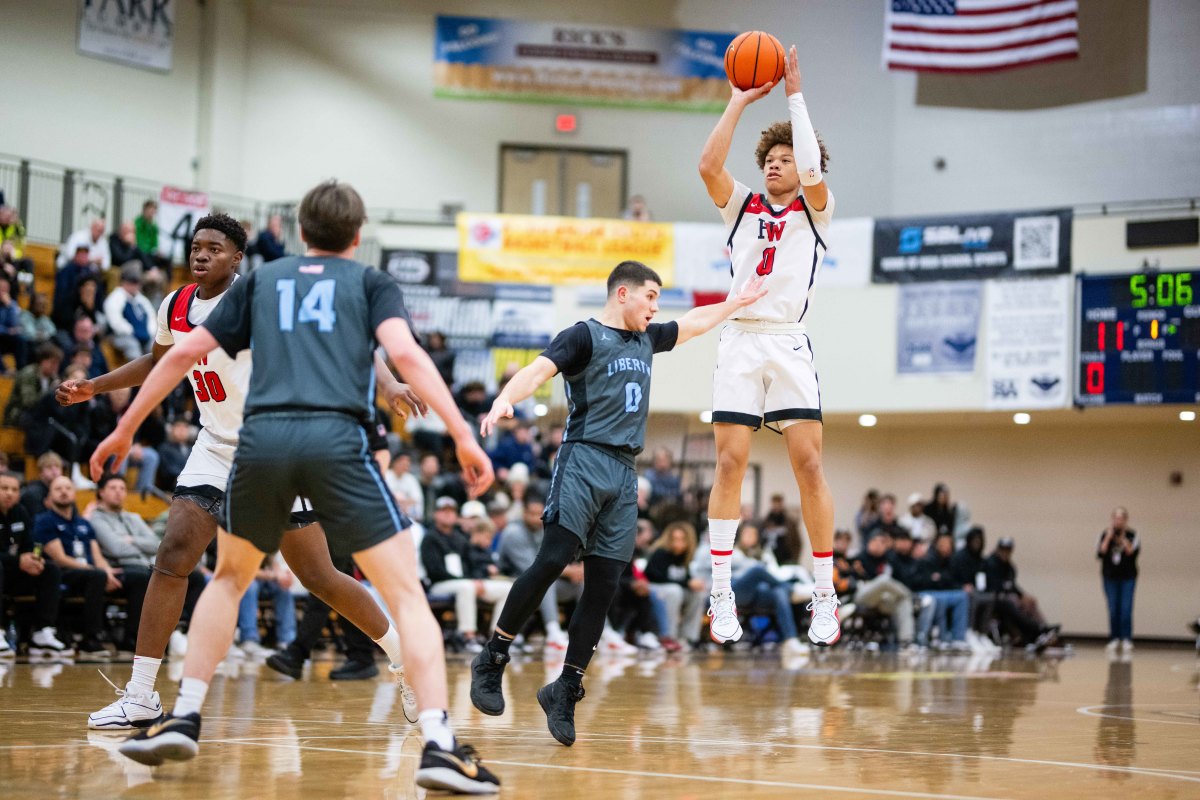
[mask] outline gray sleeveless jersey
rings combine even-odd
[[[595,444],[614,449],[629,462],[643,449],[646,426],[651,378],[651,363],[655,348],[648,333],[621,332],[611,329],[592,319],[585,323],[591,336],[592,354],[587,366],[580,373],[564,377],[569,403],[569,413],[563,440]]]

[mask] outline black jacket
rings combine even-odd
[[[1101,533],[1097,547],[1097,557],[1101,560],[1103,577],[1112,580],[1125,580],[1134,579],[1138,576],[1137,561],[1140,551],[1140,539],[1135,531],[1127,528],[1124,535],[1132,542],[1132,552],[1128,554],[1124,553],[1123,540],[1115,539],[1109,543],[1109,547],[1102,550],[1100,546],[1104,540],[1105,532]]]
[[[467,578],[471,577],[468,573],[470,565],[470,543],[469,536],[456,526],[450,534],[443,534],[435,528],[428,529],[422,540],[420,550],[422,564],[431,583]],[[446,557],[452,554],[458,554],[463,574],[453,575],[446,566]]]
[[[957,583],[952,572],[951,557],[942,558],[936,551],[931,550],[929,554],[922,560],[922,590],[945,590],[962,589],[961,584]]]
[[[911,555],[902,555],[893,550],[887,554],[888,560],[892,567],[892,577],[911,590],[916,591],[922,588],[920,584],[923,579],[924,572],[921,562],[915,559]]]
[[[18,502],[6,513],[0,511],[0,561],[15,563],[21,554],[32,551],[34,542],[32,537],[33,529],[32,518],[24,507]]]
[[[987,590],[990,592],[1011,593],[1019,596],[1023,593],[1016,581],[1016,570],[1011,561],[1007,562],[1000,558],[997,554],[993,553],[983,562],[987,579]]]
[[[689,562],[685,554],[677,555],[664,548],[660,548],[651,552],[645,568],[646,579],[652,583],[675,583],[686,587],[690,579],[690,573]]]
[[[960,587],[967,585],[976,588],[976,575],[981,572],[986,572],[984,565],[985,559],[982,553],[974,553],[966,548],[962,548],[953,554],[950,560],[950,570],[955,582]]]

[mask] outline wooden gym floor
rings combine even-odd
[[[939,656],[912,660],[836,650],[821,657],[784,661],[778,655],[716,654],[666,659],[596,657],[585,684],[589,693],[578,709],[579,741],[569,750],[551,740],[533,694],[559,667],[535,658],[511,665],[506,683],[509,706],[503,718],[485,718],[469,706],[467,660],[456,656],[450,665],[452,714],[461,737],[477,746],[504,783],[503,796],[511,798],[936,798],[1200,798],[1200,664],[1190,648],[1141,648],[1128,660],[1109,661],[1101,649],[1087,646],[1063,661],[1012,658],[989,662]],[[61,798],[405,798],[425,796],[412,782],[422,742],[402,717],[394,686],[383,680],[342,683],[326,680],[330,662],[322,662],[302,682],[289,682],[261,664],[224,665],[208,696],[200,758],[151,770],[126,760],[114,751],[119,738],[87,732],[85,715],[114,697],[92,665],[0,663],[0,797],[10,800]],[[170,704],[179,665],[165,664],[160,679]],[[129,665],[105,667],[118,684],[127,680]]]

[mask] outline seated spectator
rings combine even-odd
[[[651,517],[650,508],[650,499],[652,492],[652,485],[646,476],[638,476],[637,481],[637,499],[638,519],[650,521]]]
[[[477,601],[481,600],[495,604],[491,619],[493,624],[498,617],[513,583],[489,578],[486,572],[472,571],[470,538],[459,525],[458,503],[453,497],[443,496],[435,501],[433,526],[422,539],[420,550],[421,558],[427,577],[432,583],[429,593],[454,595],[455,603],[457,632],[469,652],[480,652],[483,642],[479,640]]]
[[[793,593],[791,584],[773,577],[767,561],[774,561],[771,551],[765,548],[759,536],[759,529],[751,524],[743,524],[739,531],[731,563],[732,573],[732,586],[740,607],[745,610],[768,610],[774,618],[779,629],[783,654],[795,654],[807,652],[809,648],[799,640],[793,608]],[[811,599],[811,588],[807,595]]]
[[[933,522],[939,534],[948,532],[956,537],[956,541],[965,536],[969,521],[969,512],[963,507],[951,500],[949,488],[944,484],[938,483],[934,487],[931,499],[924,505],[924,512]]]
[[[56,453],[51,451],[38,456],[36,464],[38,471],[38,479],[27,484],[21,492],[20,497],[20,503],[32,519],[47,509],[46,503],[49,493],[49,489],[54,480],[64,474],[64,463],[61,457]]]
[[[528,470],[532,470],[536,461],[536,456],[533,438],[534,429],[532,423],[518,422],[509,431],[502,436],[498,444],[489,454],[498,479],[503,481],[507,476],[508,470],[518,463],[525,465]]]
[[[534,468],[534,475],[538,480],[547,481],[551,480],[554,462],[561,447],[565,430],[562,425],[555,425],[550,427],[542,439],[541,445]]]
[[[924,514],[924,503],[919,492],[914,492],[907,498],[907,511],[899,519],[899,525],[907,529],[914,541],[932,543],[937,534],[936,526],[931,518]]]
[[[457,405],[465,418],[477,428],[481,420],[490,410],[492,401],[483,383],[478,381],[472,381],[465,384],[455,397]]]
[[[486,511],[488,519],[492,522],[494,529],[500,533],[493,541],[493,552],[498,552],[503,532],[513,518],[510,516],[511,502],[507,494],[498,491],[487,504]],[[520,515],[516,515],[516,519],[520,519]]]
[[[868,532],[868,537],[873,536],[878,533],[883,533],[892,538],[903,529],[898,520],[896,512],[896,498],[890,493],[881,496],[878,501],[878,518]]]
[[[109,327],[107,317],[103,309],[103,303],[98,299],[102,296],[101,287],[101,282],[98,277],[89,275],[82,278],[78,286],[78,302],[74,310],[73,318],[77,321],[81,316],[91,320],[95,328],[96,340],[107,333]]]
[[[865,543],[869,533],[875,526],[879,518],[878,508],[879,492],[875,489],[870,489],[865,494],[859,509],[856,513],[855,520],[855,526],[860,538],[860,544]]]
[[[967,635],[970,642],[973,638],[973,633],[978,635],[981,641],[990,635],[991,623],[994,614],[995,598],[987,589],[987,581],[984,552],[985,546],[985,533],[982,527],[974,526],[967,533],[964,546],[955,552],[951,559],[951,568],[955,581],[970,597],[970,625]]]
[[[19,295],[21,283],[32,284],[34,266],[33,261],[25,256],[24,252],[26,231],[14,207],[0,204],[0,273],[10,281],[15,295]]]
[[[996,596],[996,611],[1002,623],[1019,632],[1022,642],[1032,648],[1041,649],[1056,641],[1060,626],[1047,624],[1039,609],[1036,598],[1024,591],[1016,581],[1016,569],[1011,559],[1015,541],[1009,537],[1003,537],[998,540],[996,550],[984,561],[988,591]]]
[[[105,624],[106,592],[117,592],[124,588],[118,571],[107,562],[100,550],[91,524],[79,514],[75,505],[76,489],[69,478],[61,476],[52,481],[46,510],[37,515],[34,522],[34,541],[42,544],[44,553],[62,570],[62,583],[70,593],[83,596],[83,638],[78,649],[78,657],[90,660],[107,660],[111,655],[101,642]]]
[[[283,240],[283,229],[282,216],[278,214],[272,214],[268,220],[267,227],[259,233],[255,243],[256,252],[261,256],[264,263],[278,259],[287,255]]]
[[[423,337],[423,347],[433,361],[440,375],[447,386],[453,387],[455,383],[454,374],[454,369],[456,357],[454,351],[448,348],[445,336],[440,331],[431,331]]]
[[[668,620],[665,606],[645,576],[644,568],[649,550],[657,534],[649,520],[639,520],[633,558],[627,565],[619,579],[618,590],[609,611],[608,620],[620,643],[635,642],[638,648],[653,651],[664,650],[675,653],[683,649],[680,643],[666,635]]]
[[[644,572],[653,589],[663,597],[667,615],[666,635],[678,642],[698,643],[707,593],[707,585],[703,577],[693,576],[690,566],[698,545],[694,527],[688,522],[674,522],[665,526],[648,557]]]
[[[239,605],[237,622],[239,646],[243,654],[252,658],[264,658],[273,654],[274,650],[262,646],[259,626],[259,600],[264,597],[272,602],[274,611],[276,647],[284,651],[296,637],[295,601],[291,591],[296,578],[280,554],[277,552],[266,557],[255,579],[250,584]]]
[[[395,498],[399,498],[402,494],[412,498],[412,515],[414,519],[421,519],[423,515],[423,494],[421,485],[416,475],[412,474],[412,459],[410,453],[405,450],[400,450],[392,461],[389,469],[385,476],[386,485]]]
[[[28,415],[46,393],[56,385],[63,357],[63,351],[54,344],[48,343],[39,346],[34,353],[34,363],[27,365],[18,371],[4,414],[4,425],[21,427],[28,431]]]
[[[132,582],[143,582],[148,585],[155,557],[161,540],[138,514],[123,509],[128,490],[122,476],[110,474],[102,476],[97,485],[97,503],[86,516],[93,528],[101,551],[107,561],[122,570],[122,582],[127,586]],[[136,633],[141,614],[141,599],[144,595],[144,591],[131,593],[126,634],[127,643],[136,643]],[[195,570],[189,577],[183,617],[188,620],[205,583],[202,574]]]
[[[156,324],[156,309],[142,293],[140,279],[136,271],[126,269],[122,270],[119,287],[110,293],[104,304],[104,313],[108,323],[112,344],[128,362],[151,352]]]
[[[25,338],[22,323],[22,310],[11,293],[11,284],[7,278],[0,277],[0,356],[12,354],[17,371],[26,366],[28,356],[28,344]],[[0,374],[8,374],[7,364],[0,360]]]
[[[920,594],[932,598],[934,602],[934,619],[939,628],[941,638],[948,648],[956,652],[969,652],[971,649],[966,640],[969,612],[969,597],[956,580],[951,562],[954,549],[953,534],[938,534],[933,548],[921,561],[921,573],[917,583]]]
[[[159,254],[159,229],[156,219],[158,204],[152,200],[147,200],[143,205],[141,213],[134,223],[135,243],[138,251],[144,256],[148,256],[154,264],[160,267],[169,266],[169,260],[162,258]],[[122,261],[117,263],[123,265]]]
[[[836,530],[834,537],[833,550],[834,572],[834,586],[840,601],[839,616],[844,621],[852,616],[855,609],[853,598],[855,593],[857,578],[850,559],[849,550],[852,539],[850,531],[846,530]]]
[[[167,440],[158,448],[159,462],[157,472],[157,485],[168,490],[173,490],[192,450],[192,427],[185,418],[177,418],[169,424],[167,431]]]
[[[61,453],[67,463],[72,465],[72,478],[80,488],[92,488],[91,484],[83,475],[79,467],[80,462],[92,452],[98,440],[92,425],[93,409],[95,405],[107,405],[107,399],[66,407],[60,405],[56,400],[54,391],[48,391],[40,397],[37,403],[22,416],[26,434],[26,451],[32,454],[39,455],[49,450]],[[69,366],[65,374],[68,380],[86,379],[86,371],[82,366]]]
[[[73,257],[80,248],[86,248],[88,252],[87,263],[99,271],[106,271],[111,267],[112,262],[108,239],[105,237],[106,223],[103,217],[92,218],[88,228],[76,231],[70,235],[60,252],[57,266],[61,269],[67,265],[68,259]]]
[[[0,473],[0,621],[6,619],[3,605],[5,596],[35,595],[31,621],[33,631],[29,645],[30,655],[70,655],[74,652],[57,638],[56,628],[60,596],[61,571],[57,565],[43,558],[41,546],[34,542],[32,517],[19,501],[21,489],[19,477],[11,472]],[[11,643],[0,629],[0,658],[11,658],[19,644],[16,640]]]
[[[56,342],[62,350],[69,361],[77,363],[76,358],[81,352],[90,356],[91,360],[87,370],[89,379],[94,379],[108,372],[109,366],[98,341],[95,324],[87,315],[81,315],[75,319],[69,334],[61,330],[56,337]]]
[[[518,462],[507,473],[505,483],[509,497],[509,518],[513,519],[521,515],[525,498],[530,489],[530,477],[529,470],[524,463]]]
[[[134,224],[129,222],[120,223],[118,230],[109,236],[109,246],[112,264],[123,271],[132,266],[139,276],[153,265],[148,256],[139,249],[137,241]]]
[[[888,556],[892,543],[891,536],[884,530],[878,530],[867,541],[865,549],[851,562],[856,579],[854,602],[858,610],[870,610],[886,615],[891,619],[898,643],[903,649],[912,645],[914,638],[913,598],[911,590],[892,576]]]
[[[660,447],[655,450],[652,467],[645,472],[645,477],[649,480],[651,487],[651,494],[649,501],[651,507],[664,503],[675,505],[682,502],[683,496],[680,476],[675,470],[672,453],[668,448]]]
[[[470,543],[467,571],[469,575],[478,575],[487,578],[496,578],[501,574],[493,552],[493,543],[496,537],[496,528],[486,516],[486,512],[479,501],[471,501],[479,505],[484,516],[472,516],[465,513],[466,507],[469,503],[464,505],[463,524],[468,531]]]
[[[520,518],[508,523],[501,533],[497,558],[500,574],[515,579],[531,567],[541,545],[544,534],[542,515],[545,501],[539,495],[531,494],[526,497],[523,512]],[[546,647],[556,650],[565,651],[567,644],[567,637],[560,624],[559,607],[563,604],[577,601],[582,590],[583,570],[582,563],[577,562],[565,568],[562,576],[547,590],[539,606],[546,635]]]
[[[88,261],[89,253],[85,247],[79,247],[66,265],[61,267],[56,274],[51,317],[58,330],[67,330],[73,325],[80,302],[80,284],[89,278],[96,278],[99,273]]]
[[[763,519],[761,525],[762,546],[770,551],[778,564],[797,564],[803,551],[798,520],[786,511],[784,495],[776,493],[771,496],[768,513]]]
[[[22,310],[21,319],[22,335],[29,347],[34,348],[49,341],[57,331],[54,321],[49,317],[50,303],[46,295],[42,293],[34,293],[31,298],[29,310]]]
[[[915,646],[922,650],[928,647],[938,608],[935,598],[929,593],[920,591],[926,584],[925,556],[927,552],[923,550],[920,558],[914,556],[914,542],[907,532],[902,530],[892,539],[892,547],[886,556],[892,571],[892,576],[912,592],[916,611]]]

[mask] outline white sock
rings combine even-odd
[[[832,552],[819,554],[814,553],[814,570],[815,588],[818,590],[833,590],[833,561]]]
[[[138,694],[149,694],[153,692],[157,674],[162,660],[153,658],[134,655],[132,675],[126,688],[128,692]]]
[[[712,593],[731,589],[731,560],[733,547],[739,520],[709,519],[709,534],[710,552],[712,559]]]
[[[420,712],[418,720],[422,730],[422,734],[426,742],[432,742],[436,744],[443,750],[448,752],[455,749],[455,737],[449,725],[447,712],[442,709],[431,709]]]
[[[402,666],[402,660],[400,646],[400,638],[394,626],[389,623],[388,630],[380,639],[374,640],[386,653],[392,666]]]
[[[200,713],[208,688],[208,683],[196,678],[184,677],[181,682],[179,693],[171,716],[180,717],[192,713]]]

